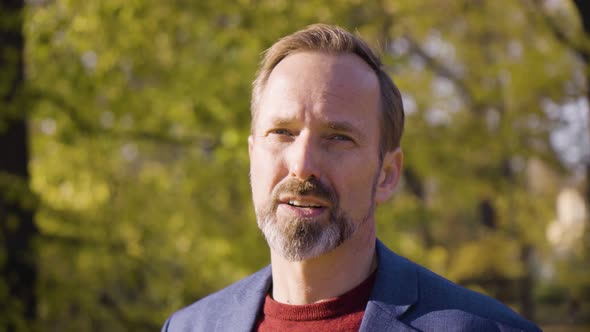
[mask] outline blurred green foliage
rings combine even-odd
[[[30,108],[31,186],[41,201],[35,218],[42,234],[39,240],[39,325],[45,331],[156,331],[170,313],[268,264],[267,247],[256,226],[250,195],[246,138],[248,134],[250,86],[262,51],[282,36],[315,22],[333,23],[358,32],[383,53],[384,61],[404,95],[408,122],[403,140],[406,171],[403,183],[395,198],[378,210],[378,236],[394,250],[454,280],[496,296],[525,311],[519,293],[510,291],[511,282],[537,289],[560,289],[565,299],[582,294],[590,288],[589,245],[564,258],[557,257],[545,237],[546,226],[555,216],[555,198],[560,186],[549,179],[531,179],[528,165],[535,159],[555,178],[567,178],[573,170],[564,166],[549,137],[561,122],[543,107],[547,103],[562,105],[584,97],[584,67],[568,47],[556,39],[544,16],[549,15],[571,38],[582,38],[579,19],[573,5],[563,0],[555,8],[540,7],[533,1],[357,1],[290,1],[282,0],[201,1],[29,0],[25,23],[26,95]],[[541,269],[549,265],[554,274],[544,279]]]

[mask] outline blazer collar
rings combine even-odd
[[[413,264],[389,250],[384,244],[377,240],[376,249],[379,260],[376,279],[361,325],[360,331],[415,331],[413,328],[400,321],[400,317],[418,300],[418,295],[417,272]]]
[[[229,307],[226,313],[220,316],[216,324],[215,331],[220,332],[230,331],[243,332],[252,331],[263,305],[265,297],[271,285],[271,269],[269,265],[248,278],[242,286],[234,290],[233,298],[234,302],[233,306]]]
[[[379,260],[376,279],[361,325],[360,331],[417,331],[399,320],[399,319],[418,299],[417,271],[412,263],[389,250],[384,244],[377,240],[376,249]],[[267,266],[250,277],[239,287],[234,290],[234,306],[217,321],[215,331],[249,331],[253,329],[271,284],[271,267]]]

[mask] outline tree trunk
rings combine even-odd
[[[520,281],[521,282],[519,295],[521,307],[520,313],[526,318],[535,321],[535,304],[533,296],[534,281],[535,281],[532,265],[533,246],[522,243],[521,248],[520,259],[525,269],[525,274]]]
[[[0,308],[0,317],[3,316],[6,330],[11,331],[25,329],[29,331],[36,317],[36,303],[37,257],[34,243],[38,230],[33,219],[35,200],[29,188],[29,180],[28,165],[29,157],[27,140],[28,136],[26,110],[23,96],[24,86],[24,71],[23,52],[24,38],[22,33],[24,0],[1,0],[0,5],[0,240],[3,259],[0,262],[1,281],[6,288],[6,293],[0,301],[5,308]]]
[[[590,50],[587,49],[587,46],[590,40],[590,2],[586,0],[574,0],[575,7],[577,8],[585,34],[586,40],[582,43],[583,47],[577,50],[576,51],[580,57],[584,61],[586,72],[586,76],[587,82],[590,82]],[[590,158],[587,158],[586,163],[586,188],[585,192],[586,200],[587,205],[590,205]],[[590,103],[590,87],[587,83],[586,97],[588,102]]]

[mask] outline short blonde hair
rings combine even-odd
[[[252,124],[255,123],[258,104],[271,72],[284,58],[298,51],[314,51],[341,54],[353,54],[358,56],[372,68],[378,78],[380,89],[382,114],[380,148],[380,157],[384,156],[386,152],[399,148],[404,125],[404,111],[400,92],[388,74],[384,71],[381,61],[361,38],[339,27],[325,24],[315,24],[282,38],[265,51],[261,65],[253,84],[251,106]]]

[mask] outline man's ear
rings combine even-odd
[[[375,199],[377,204],[387,201],[392,195],[401,177],[401,173],[403,164],[403,153],[400,147],[392,151],[388,151],[384,156],[376,188]]]

